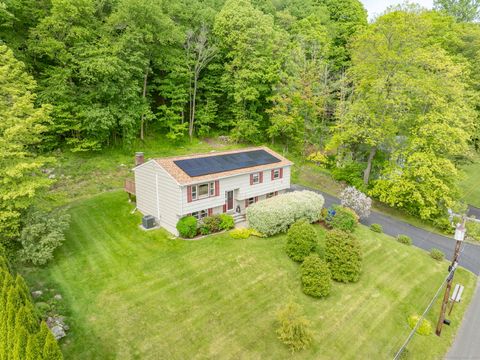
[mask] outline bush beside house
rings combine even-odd
[[[176,227],[179,232],[180,236],[184,238],[192,238],[198,235],[206,235],[218,232],[220,231],[232,229],[234,226],[234,220],[232,216],[227,214],[215,214],[217,215],[208,216],[198,221],[195,217],[191,216],[187,216],[180,219],[177,223]]]
[[[196,236],[197,234],[197,223],[198,223],[196,218],[192,216],[187,216],[182,218],[177,222],[177,223],[176,227],[181,237],[188,238],[192,238]]]
[[[362,262],[361,247],[359,242],[352,234],[339,230],[332,230],[326,235],[325,248],[325,259],[328,264],[332,274],[332,279],[337,281],[346,283],[351,282],[355,282],[359,279],[362,267]]]
[[[250,227],[265,235],[270,236],[286,231],[295,221],[304,218],[311,223],[320,220],[322,208],[324,204],[324,200],[323,196],[311,191],[294,191],[296,192],[287,193],[253,204],[247,208],[247,217]]]
[[[286,252],[289,257],[293,260],[298,262],[302,262],[308,255],[314,251],[317,245],[317,235],[315,230],[311,224],[307,220],[303,219],[296,222],[292,225],[288,231],[287,235]]]

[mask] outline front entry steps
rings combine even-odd
[[[246,216],[243,214],[237,213],[235,213],[231,216],[233,216],[234,222],[236,224],[243,222],[247,221],[246,220]]]

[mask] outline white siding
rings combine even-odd
[[[151,162],[134,169],[135,177],[136,194],[137,202],[137,207],[140,212],[145,215],[152,215],[156,218],[159,225],[177,236],[176,225],[180,211],[181,194],[180,187],[167,172],[157,165]]]
[[[182,201],[181,214],[184,215],[200,210],[219,207],[225,205],[225,192],[231,190],[236,190],[234,193],[234,210],[239,204],[243,213],[245,200],[246,199],[257,196],[260,198],[268,193],[278,191],[279,193],[286,189],[290,188],[290,166],[283,167],[283,178],[271,181],[271,170],[267,170],[263,172],[263,182],[259,184],[250,185],[250,172],[243,174],[219,179],[220,189],[219,196],[199,200],[195,200],[189,203],[187,201],[187,186],[182,186],[182,193],[181,197]]]
[[[155,183],[155,177],[156,171],[158,167],[151,162],[143,164],[144,165],[134,169],[135,181],[136,203],[137,208],[142,214],[146,215],[150,215],[157,216],[156,196]]]

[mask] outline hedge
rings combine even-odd
[[[314,251],[317,245],[317,235],[315,230],[311,224],[309,224],[307,220],[303,219],[296,222],[292,225],[288,231],[287,235],[286,252],[289,257],[293,260],[298,262],[302,262],[310,253]]]
[[[326,297],[330,293],[332,285],[331,272],[326,262],[320,258],[317,254],[312,254],[305,258],[305,259],[301,266],[301,279],[303,287],[303,292],[308,295],[315,297]]]
[[[334,280],[345,283],[358,281],[361,273],[362,265],[362,260],[361,247],[359,242],[352,234],[339,230],[332,230],[327,233],[325,244],[325,259],[329,266]]]
[[[180,236],[184,237],[185,238],[192,238],[196,236],[197,234],[197,220],[195,217],[191,216],[188,216],[181,218],[177,223],[176,227],[179,232]]]
[[[383,233],[383,229],[382,225],[375,223],[374,223],[370,225],[370,230],[374,231],[372,232]]]
[[[324,204],[324,200],[323,196],[311,191],[297,191],[286,193],[254,204],[249,206],[246,212],[249,225],[254,229],[267,236],[275,235],[275,234],[287,231],[290,225],[300,219],[304,218],[311,223],[318,221],[321,215],[321,211]]]
[[[433,247],[430,251],[430,256],[434,259],[438,261],[442,261],[444,259],[445,255],[441,250],[434,248]]]
[[[408,236],[403,234],[399,234],[397,237],[397,241],[405,245],[409,245],[408,246],[412,245],[412,239]]]
[[[13,276],[10,272],[5,259],[0,249],[0,359],[42,359],[57,360],[64,359],[61,351],[53,335],[44,322],[38,318],[27,286],[23,278],[19,275]]]

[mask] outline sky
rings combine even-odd
[[[375,14],[379,14],[383,12],[388,6],[405,2],[401,0],[387,0],[383,1],[375,0],[361,0],[368,12],[370,20]],[[417,3],[424,7],[431,8],[434,0],[415,0],[411,2]]]

